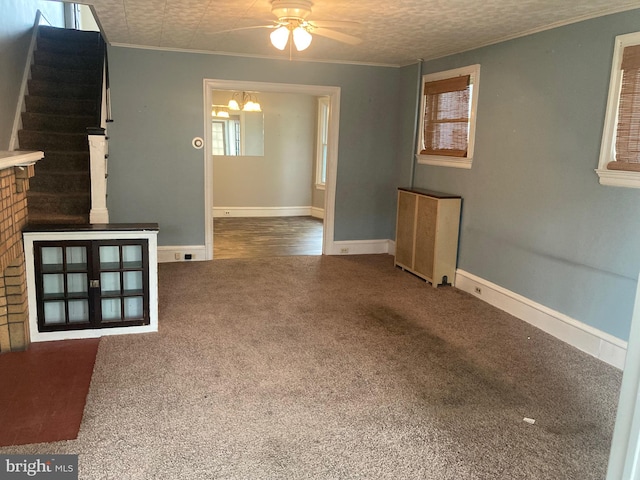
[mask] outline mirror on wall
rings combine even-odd
[[[257,92],[243,92],[220,90],[213,90],[211,115],[212,127],[212,155],[229,156],[264,156],[264,117],[259,104]],[[236,100],[236,106],[230,107],[230,100]],[[252,105],[247,105],[249,101]]]

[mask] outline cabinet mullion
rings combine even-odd
[[[95,327],[101,327],[102,319],[100,304],[101,290],[101,284],[99,258],[99,245],[92,241],[90,250],[91,252],[91,262],[90,260],[91,269],[89,275],[90,280],[90,300],[93,310],[92,322]],[[98,286],[91,287],[92,282],[98,281]]]
[[[123,265],[124,267],[123,250],[122,245],[119,246],[120,264],[119,278],[120,296],[120,317],[121,321],[125,321],[126,317],[125,316],[125,308],[124,285],[124,276]]]
[[[67,279],[67,270],[68,272],[67,263],[67,248],[64,246],[62,246],[62,265],[63,287],[64,308],[65,324],[68,325],[70,324],[69,317],[69,299]]]

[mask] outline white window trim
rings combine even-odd
[[[418,142],[416,146],[416,158],[418,163],[427,165],[469,169],[472,167],[472,163],[474,151],[478,97],[480,78],[480,64],[472,65],[455,69],[423,75],[422,80],[419,115],[420,115],[419,124]],[[467,152],[467,156],[462,158],[436,155],[425,155],[419,153],[423,145],[424,125],[423,126],[424,118],[423,114],[424,110],[424,87],[425,83],[464,75],[470,75],[473,79],[473,85],[471,103],[471,109],[469,123],[469,136]]]
[[[640,188],[640,172],[612,170],[607,170],[607,164],[615,159],[615,146],[617,131],[617,123],[622,77],[621,65],[623,52],[625,47],[640,44],[640,32],[616,36],[611,72],[605,119],[598,167],[595,171],[599,177],[600,184],[611,186],[634,188]]]
[[[318,190],[325,190],[326,182],[321,181],[322,174],[323,144],[323,138],[324,125],[322,125],[323,118],[322,111],[322,107],[326,106],[328,110],[327,115],[327,122],[329,121],[330,109],[329,97],[318,97],[317,106],[317,123],[316,146],[316,160],[315,164],[316,168],[315,177],[315,188]],[[326,171],[326,165],[325,167],[325,173]]]

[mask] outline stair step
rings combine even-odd
[[[37,40],[37,49],[39,50],[57,53],[64,53],[68,54],[70,53],[81,54],[96,55],[97,47],[98,46],[97,42],[88,42],[80,41],[82,42],[75,41],[71,42],[55,37],[47,36],[43,36],[42,31]]]
[[[90,176],[88,172],[63,172],[47,171],[41,172],[36,168],[36,175],[30,179],[29,184],[30,191],[44,193],[86,193],[90,188]]]
[[[75,99],[71,98],[63,99],[52,98],[27,95],[25,98],[26,111],[30,112],[50,114],[81,115],[96,115],[98,110],[97,99]]]
[[[98,58],[94,55],[71,55],[66,53],[48,52],[45,50],[36,50],[33,54],[33,62],[37,65],[43,65],[47,67],[62,68],[72,70],[94,70],[98,68]]]
[[[99,84],[72,84],[50,81],[32,79],[28,81],[28,91],[30,95],[45,97],[66,98],[89,99],[95,99],[101,94]]]
[[[42,130],[51,132],[86,133],[86,127],[94,126],[97,120],[95,116],[85,115],[60,115],[26,112],[22,112],[22,123],[24,130]]]
[[[38,131],[20,130],[18,133],[19,144],[21,149],[29,149],[46,151],[50,149],[60,151],[78,151],[89,150],[87,134],[77,133],[67,133]]]
[[[98,32],[69,29],[41,25],[38,29],[38,34],[40,38],[44,38],[72,42],[81,42],[84,44],[92,44],[96,46],[99,44],[100,33]]]
[[[88,192],[84,193],[46,193],[34,191],[28,191],[28,205],[29,211],[36,215],[40,213],[50,212],[51,214],[74,215],[83,215],[90,211],[90,196]]]
[[[51,172],[71,171],[78,172],[89,172],[89,151],[77,152],[64,152],[50,150],[52,151],[46,151],[43,159],[36,163],[36,172],[39,173],[50,171]]]
[[[77,70],[84,70],[88,69],[93,70],[97,69],[99,65],[98,57],[94,55],[71,54],[52,52],[37,49],[34,53],[34,64],[39,65],[48,66],[58,68]]]
[[[101,72],[97,69],[89,70],[67,69],[35,64],[31,66],[31,78],[35,80],[44,80],[72,84],[81,84],[100,83]]]
[[[85,32],[44,26],[40,26],[28,88],[29,93],[25,98],[26,111],[22,115],[23,129],[18,132],[20,148],[42,150],[46,156],[35,165],[35,176],[31,178],[28,193],[29,223],[85,224],[89,222],[90,199],[90,182],[87,128],[99,126],[99,104],[101,91],[102,57],[100,34],[96,32]]]
[[[84,215],[68,215],[45,213],[35,213],[30,210],[28,212],[28,222],[32,224],[57,224],[61,225],[72,224],[88,224],[89,222],[88,214]]]

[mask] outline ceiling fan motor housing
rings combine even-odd
[[[307,0],[272,0],[272,12],[279,20],[284,21],[292,19],[302,21],[311,14],[312,2]]]

